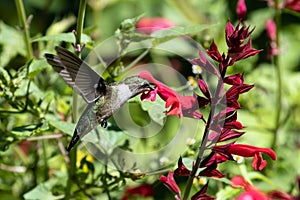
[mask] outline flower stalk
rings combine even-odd
[[[26,19],[25,9],[24,8],[23,1],[21,0],[15,0],[15,3],[17,8],[18,16],[24,36],[24,39],[27,51],[27,61],[31,60],[33,57],[33,53],[30,38],[29,28],[29,24]]]
[[[209,130],[209,126],[213,117],[215,114],[215,106],[211,106],[210,114],[209,114],[206,127],[205,128],[201,144],[199,148],[199,152],[196,159],[195,165],[194,165],[190,175],[188,178],[184,193],[183,200],[187,200],[189,197],[194,178],[196,177],[196,173],[199,168],[207,146]],[[215,92],[214,97],[213,99],[217,98],[221,88],[222,83],[222,79],[219,79],[218,82],[218,86]]]
[[[192,96],[181,96],[167,86],[157,80],[148,72],[143,71],[138,75],[142,78],[146,79],[155,85],[155,89],[141,95],[141,99],[155,101],[157,94],[166,102],[166,108],[169,108],[166,115],[178,115],[178,117],[187,117],[204,120],[205,124],[205,128],[198,154],[191,171],[184,164],[180,156],[177,169],[174,172],[170,171],[167,177],[161,176],[160,181],[170,190],[176,194],[176,199],[181,200],[186,200],[190,198],[190,191],[195,177],[208,177],[221,178],[226,176],[217,169],[219,163],[227,161],[234,161],[233,155],[239,155],[245,157],[253,157],[252,166],[255,170],[262,170],[268,162],[262,158],[262,152],[276,161],[276,155],[274,151],[270,149],[257,147],[245,144],[235,144],[236,141],[230,142],[224,145],[219,143],[239,137],[245,133],[238,131],[244,128],[242,124],[237,119],[237,111],[241,106],[238,101],[239,95],[247,92],[252,89],[254,85],[249,85],[244,83],[244,74],[240,74],[226,75],[227,68],[231,66],[236,62],[258,54],[262,50],[258,50],[251,47],[251,35],[254,29],[251,29],[240,23],[235,27],[228,21],[225,31],[226,41],[228,48],[227,55],[219,52],[217,45],[213,41],[206,53],[219,64],[217,69],[204,55],[200,50],[199,54],[199,58],[189,60],[191,64],[201,66],[205,70],[214,75],[219,79],[215,90],[213,96],[204,80],[198,78],[198,85],[203,96],[194,95]],[[199,199],[215,199],[206,193],[208,183],[195,194],[191,198],[192,200]],[[188,176],[183,196],[181,196],[181,192],[175,181],[174,176]],[[207,122],[203,117],[199,109],[204,107],[210,103],[210,111]],[[210,154],[204,157],[205,150],[211,150]],[[229,89],[224,90],[224,84],[230,85]],[[198,174],[197,173],[200,168],[204,168]]]

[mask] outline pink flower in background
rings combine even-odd
[[[245,191],[236,198],[235,200],[271,200],[266,194],[259,190],[255,187],[249,183],[241,176],[236,176],[231,179],[231,183],[232,187],[237,188],[243,188]]]
[[[159,17],[155,18],[148,18],[144,17],[146,18],[142,18],[137,22],[136,27],[137,28],[141,30],[138,30],[144,33],[149,34],[150,34],[158,30],[163,29],[174,27],[175,25],[172,21],[166,18]]]
[[[267,35],[269,39],[269,47],[268,58],[270,58],[275,55],[278,55],[279,51],[279,50],[276,43],[277,36],[275,35],[277,34],[276,25],[273,19],[270,19],[266,21],[266,29]]]
[[[280,9],[285,8],[287,8],[294,11],[299,12],[300,12],[300,0],[287,0],[283,1],[280,1],[279,4],[280,4],[279,7]],[[268,4],[269,7],[273,7],[273,8],[275,7],[275,3],[274,0],[267,0]]]
[[[293,10],[297,12],[300,12],[300,0],[287,0],[285,6],[287,8],[291,10]]]
[[[240,21],[244,21],[246,17],[247,8],[245,2],[245,0],[238,0],[237,6],[236,8],[236,12]]]

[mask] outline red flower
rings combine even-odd
[[[210,62],[209,61],[202,52],[200,49],[199,54],[199,58],[189,60],[191,64],[195,65],[199,65],[200,66],[204,69],[210,73],[211,73],[219,77],[219,73],[213,64]]]
[[[239,85],[244,83],[244,75],[242,74],[236,74],[228,76],[223,79],[223,82],[228,84],[231,85]]]
[[[142,100],[148,100],[155,101],[156,97],[156,93],[157,94],[166,102],[166,108],[171,108],[165,113],[170,116],[174,115],[178,115],[180,117],[184,117],[182,116],[193,118],[202,118],[202,115],[199,110],[198,101],[197,97],[193,96],[181,96],[164,84],[159,81],[158,81],[147,71],[142,71],[139,75],[140,77],[148,80],[154,84],[156,86],[155,90],[150,91],[142,94],[141,97]]]
[[[268,196],[272,199],[288,200],[297,200],[295,196],[295,198],[291,195],[287,193],[279,191],[270,191],[272,192],[268,192]]]
[[[275,152],[271,149],[267,148],[261,148],[244,144],[239,144],[229,143],[231,144],[222,145],[213,147],[213,151],[229,159],[233,160],[232,158],[232,154],[241,156],[246,157],[254,157],[252,164],[253,168],[256,170],[261,170],[265,167],[267,162],[263,159],[261,153],[264,153],[268,155],[274,160],[276,160],[276,156]]]
[[[149,34],[150,34],[158,30],[168,28],[173,27],[176,25],[170,20],[165,18],[161,18],[157,17],[158,18],[142,18],[137,22],[136,27],[137,28],[141,30],[138,30],[144,33]]]
[[[256,188],[249,183],[241,176],[236,176],[231,179],[231,183],[232,187],[239,188],[237,187],[242,187],[245,191],[236,198],[236,200],[271,200],[268,196],[261,191]]]
[[[185,165],[184,165],[182,161],[182,157],[180,157],[178,161],[178,166],[176,170],[174,171],[174,175],[177,176],[189,176],[190,174],[190,169],[189,171]]]
[[[180,190],[173,176],[174,172],[172,171],[169,172],[167,177],[162,175],[159,180],[170,190],[172,191],[180,197]]]
[[[234,29],[234,27],[228,20],[225,31],[226,37],[226,41],[228,48],[228,56],[232,59],[229,64],[230,65],[231,65],[236,61],[247,58],[248,57],[253,56],[260,52],[262,50],[257,50],[253,48],[251,48],[251,38],[250,40],[249,38],[252,33],[254,29],[250,30],[249,31],[249,27],[244,26],[240,26],[240,22]],[[244,42],[246,40],[249,39],[245,45]]]
[[[206,193],[208,187],[208,183],[202,187],[201,190],[194,195],[192,196],[191,200],[214,200],[215,198],[207,194]]]
[[[217,160],[215,160],[203,170],[199,172],[198,176],[205,176],[207,177],[222,178],[226,176],[220,172],[220,171],[216,169],[218,164]]]
[[[246,17],[247,8],[245,2],[245,0],[238,0],[237,6],[236,8],[236,12],[240,21],[244,21]]]
[[[243,93],[247,92],[255,86],[253,85],[244,84],[240,84],[238,85],[234,85],[226,91],[226,100],[227,106],[233,108],[238,109],[240,108],[240,104],[238,102],[239,95]]]
[[[207,166],[205,167],[212,165],[215,161],[218,164],[224,162],[228,160],[228,159],[220,155],[218,155],[214,152],[212,152],[201,162],[200,167],[204,167]]]
[[[149,197],[154,196],[154,189],[152,185],[147,184],[143,184],[138,186],[132,187],[128,187],[125,192],[125,193],[121,199],[123,200],[127,200],[129,198],[127,197],[133,196],[137,196],[139,195],[145,197]]]

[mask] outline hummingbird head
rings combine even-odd
[[[131,91],[132,95],[131,97],[133,97],[137,95],[146,91],[154,90],[153,86],[152,88],[150,84],[147,80],[146,80],[137,76],[127,77],[124,81],[121,81],[130,88],[128,89]]]

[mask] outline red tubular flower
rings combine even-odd
[[[241,156],[246,157],[254,157],[252,164],[253,168],[256,170],[261,170],[265,167],[267,162],[263,159],[261,153],[264,153],[268,155],[274,160],[276,160],[276,156],[275,152],[271,149],[267,148],[261,148],[244,144],[239,144],[229,143],[229,144],[217,146],[213,147],[213,151],[229,159],[233,160],[232,158],[232,154]]]
[[[180,190],[173,176],[174,172],[172,171],[169,172],[167,177],[162,175],[159,180],[170,190],[172,191],[180,197]]]
[[[216,160],[214,161],[203,170],[199,172],[198,176],[205,176],[207,177],[222,178],[226,176],[220,172],[220,171],[216,169],[218,164]]]
[[[253,85],[244,84],[240,84],[238,85],[234,85],[230,88],[227,90],[226,94],[226,98],[227,106],[230,107],[237,109],[241,108],[240,107],[240,104],[238,102],[239,95],[243,93],[247,92],[255,86]]]
[[[156,17],[158,18],[148,18],[144,17],[146,18],[142,18],[137,22],[136,27],[137,28],[141,30],[139,31],[146,33],[146,34],[150,34],[158,30],[163,29],[174,27],[175,25],[171,20],[164,18]]]
[[[208,183],[206,184],[202,187],[200,191],[199,191],[194,195],[191,197],[191,200],[213,200],[216,198],[209,196],[211,195],[206,194],[206,193],[208,187]]]
[[[212,43],[209,49],[209,50],[206,51],[210,57],[216,61],[221,62],[222,62],[224,58],[222,56],[219,51],[217,46],[213,40]]]
[[[143,184],[138,186],[132,187],[128,187],[125,192],[125,193],[121,199],[123,200],[127,200],[128,198],[129,197],[134,196],[138,196],[149,197],[154,196],[154,187],[151,185],[147,184]]]
[[[268,196],[261,191],[256,188],[249,183],[241,176],[236,176],[231,179],[231,183],[232,187],[237,188],[241,187],[242,188],[246,191],[244,192],[238,196],[235,200],[245,200],[249,199],[254,200],[271,200]]]
[[[249,31],[249,27],[244,26],[240,26],[240,24],[237,25],[236,28],[228,21],[225,31],[226,37],[226,41],[228,48],[228,56],[232,59],[229,65],[231,65],[235,62],[239,60],[244,59],[248,57],[253,56],[260,52],[262,50],[257,50],[253,48],[251,48],[251,40],[249,39],[247,43],[244,46],[244,41],[248,39],[252,33],[254,29],[250,30]]]
[[[212,152],[203,160],[202,161],[200,165],[200,168],[209,166],[213,164],[215,161],[218,164],[224,162],[228,160],[228,159],[220,155],[218,155],[214,152]]]
[[[199,54],[199,58],[189,60],[191,64],[195,65],[199,65],[200,66],[204,69],[210,73],[211,73],[219,77],[219,73],[213,64],[210,62],[209,61],[202,52],[200,49]]]
[[[237,138],[244,134],[246,132],[241,132],[234,130],[223,128],[221,133],[217,141],[217,142],[221,142],[236,138]]]
[[[238,0],[237,6],[236,8],[236,12],[240,21],[244,21],[246,17],[247,8],[245,2],[245,0]]]
[[[182,116],[193,118],[202,118],[202,115],[198,109],[199,109],[198,100],[196,96],[181,96],[164,84],[159,81],[156,80],[150,73],[146,71],[142,71],[139,75],[140,77],[148,80],[153,83],[156,87],[155,90],[150,91],[142,94],[141,97],[142,100],[148,100],[155,101],[156,97],[156,93],[157,94],[166,102],[166,108],[171,108],[165,113],[170,116],[177,115],[180,117],[184,117]]]
[[[230,85],[239,85],[244,83],[244,75],[242,74],[236,74],[228,76],[223,79],[224,83],[226,83]]]
[[[189,176],[190,174],[190,169],[189,171],[185,165],[184,165],[182,161],[182,157],[180,157],[178,161],[178,166],[176,170],[174,171],[174,175],[177,176]]]
[[[210,102],[211,99],[211,95],[207,85],[202,79],[198,79],[198,84],[201,91],[204,95]]]

